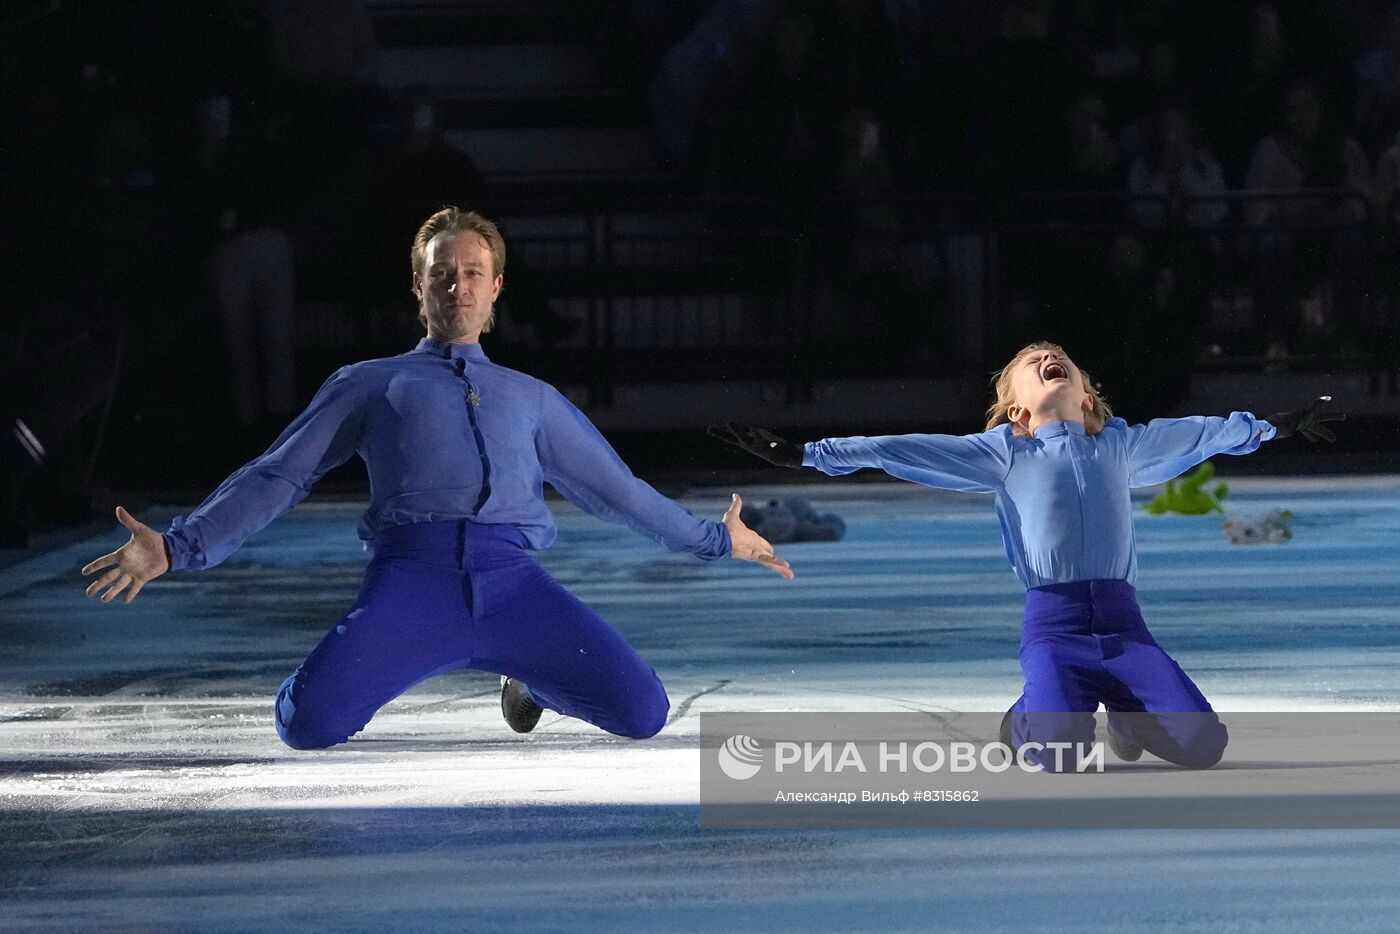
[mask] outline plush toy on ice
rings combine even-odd
[[[1147,512],[1158,515],[1169,513],[1188,515],[1205,515],[1211,512],[1225,513],[1220,504],[1228,495],[1228,485],[1221,483],[1208,493],[1202,488],[1214,477],[1214,467],[1207,461],[1181,480],[1179,485],[1174,481],[1167,482],[1165,491],[1143,505]],[[1281,544],[1292,539],[1291,523],[1292,512],[1276,509],[1262,517],[1229,515],[1222,527],[1230,544]]]
[[[1202,489],[1214,475],[1213,465],[1208,461],[1201,464],[1195,471],[1181,479],[1179,485],[1176,480],[1167,480],[1165,491],[1145,504],[1146,511],[1155,515],[1174,513],[1186,515],[1203,515],[1213,512],[1225,512],[1218,503],[1228,495],[1228,485],[1219,483],[1209,494]]]
[[[797,498],[771,499],[766,506],[744,506],[741,516],[743,522],[771,543],[784,543],[814,541],[839,541],[844,535],[845,528],[844,521],[834,514],[829,513],[819,516],[807,501]]]
[[[1238,545],[1259,544],[1282,544],[1292,539],[1291,525],[1292,513],[1287,510],[1274,509],[1262,518],[1230,515],[1222,527],[1230,543]]]

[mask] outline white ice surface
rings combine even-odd
[[[389,706],[347,746],[306,754],[282,748],[271,728],[271,693],[352,599],[365,558],[353,536],[354,508],[311,504],[298,508],[213,572],[162,578],[130,608],[83,601],[76,567],[122,540],[116,531],[0,570],[0,642],[6,650],[0,709],[0,928],[19,930],[616,930],[620,928],[705,930],[1396,931],[1400,831],[709,831],[698,828],[697,716],[704,711],[1002,710],[1019,690],[1015,640],[1022,596],[1005,563],[989,501],[903,486],[824,484],[802,489],[744,490],[750,499],[799,494],[847,519],[846,541],[783,547],[800,576],[793,584],[738,562],[697,563],[559,505],[560,543],[541,559],[559,579],[621,629],[664,678],[672,699],[672,722],[655,739],[629,742],[548,713],[535,733],[520,738],[501,723],[495,678],[470,672],[434,678]],[[1151,628],[1220,710],[1400,710],[1400,477],[1233,480],[1229,510],[1261,514],[1276,506],[1293,509],[1296,540],[1284,546],[1230,547],[1211,517],[1140,517],[1140,596]],[[728,495],[716,489],[683,500],[697,513],[718,516]]]

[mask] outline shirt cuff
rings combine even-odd
[[[170,529],[161,535],[171,571],[188,570],[193,567],[193,552],[182,530],[185,524],[185,518],[181,516],[174,519]]]
[[[727,557],[732,555],[733,548],[731,536],[727,526],[722,521],[719,524],[721,539],[721,549],[717,557]]]

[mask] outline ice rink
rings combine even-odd
[[[560,541],[540,559],[562,582],[623,631],[668,685],[671,722],[655,739],[629,742],[547,713],[535,733],[517,737],[500,720],[497,679],[477,672],[439,676],[398,699],[346,746],[301,753],[282,747],[271,725],[272,694],[352,601],[367,557],[355,537],[356,505],[307,503],[263,532],[219,569],[159,579],[131,607],[84,600],[78,567],[126,540],[120,528],[42,551],[0,568],[0,929],[20,931],[701,930],[1189,931],[1238,932],[1395,931],[1400,915],[1400,830],[972,830],[714,831],[699,827],[698,716],[705,711],[1001,711],[1020,693],[1016,638],[1023,595],[1007,565],[990,499],[900,485],[833,483],[741,490],[750,502],[798,494],[847,520],[844,542],[781,546],[799,576],[791,584],[754,565],[682,558],[556,501]],[[1248,515],[1291,509],[1295,539],[1285,545],[1230,546],[1218,517],[1138,516],[1139,594],[1149,626],[1220,711],[1400,710],[1400,477],[1232,479],[1226,511]],[[697,514],[719,517],[729,491],[695,490],[682,501]],[[137,515],[163,529],[172,510]]]

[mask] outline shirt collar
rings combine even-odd
[[[415,348],[415,352],[429,353],[447,359],[460,359],[476,362],[489,362],[484,350],[479,343],[461,344],[445,342],[426,337],[421,339]]]
[[[1071,434],[1082,436],[1086,435],[1086,428],[1081,422],[1061,420],[1047,423],[1038,427],[1035,433],[1035,440],[1044,440],[1048,438]]]

